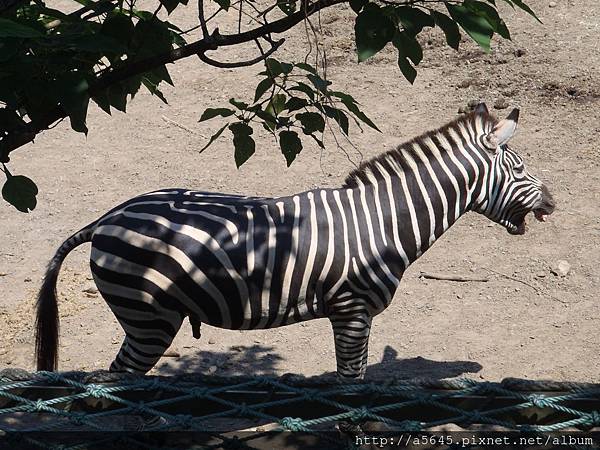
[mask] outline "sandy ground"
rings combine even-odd
[[[598,290],[600,286],[600,217],[599,213],[600,53],[600,13],[594,0],[548,2],[529,0],[544,22],[541,26],[524,14],[505,11],[513,42],[494,42],[490,56],[468,43],[457,53],[445,47],[439,29],[424,35],[425,57],[414,87],[402,78],[390,49],[367,63],[356,64],[352,41],[352,12],[342,6],[322,14],[321,23],[330,65],[328,74],[338,88],[353,93],[383,132],[352,132],[353,143],[368,158],[455,117],[459,108],[472,100],[486,100],[490,106],[501,99],[522,109],[519,133],[512,144],[524,157],[531,171],[547,182],[559,206],[547,224],[532,223],[526,236],[516,237],[474,213],[462,218],[431,250],[408,270],[392,305],[373,322],[368,376],[435,377],[466,376],[490,380],[512,377],[600,381]],[[201,156],[198,152],[219,123],[196,123],[205,107],[223,105],[233,96],[250,99],[261,67],[233,70],[211,69],[192,58],[169,69],[177,87],[164,89],[170,103],[167,107],[146,93],[139,93],[126,115],[116,112],[111,117],[92,106],[89,117],[90,136],[74,135],[64,123],[12,155],[12,171],[29,175],[40,186],[39,205],[32,214],[22,214],[0,202],[0,330],[0,366],[33,369],[33,301],[45,265],[63,239],[117,203],[145,191],[172,186],[254,195],[282,195],[320,186],[338,186],[353,166],[329,135],[326,139],[327,151],[308,146],[289,170],[275,144],[266,135],[257,140],[257,154],[236,171],[231,142],[223,138]],[[312,375],[335,370],[332,337],[328,321],[320,320],[268,331],[227,331],[204,326],[202,340],[194,341],[189,324],[184,324],[169,356],[160,360],[155,373],[181,372],[279,374],[290,372]],[[101,298],[94,292],[87,263],[88,244],[73,252],[62,269],[59,286],[61,322],[60,370],[107,368],[120,345],[123,333]],[[305,32],[301,26],[288,35],[279,59],[300,60],[305,53]],[[460,283],[421,279],[420,271],[455,273],[490,277],[487,283]],[[573,266],[565,277],[552,275],[551,268],[561,259]],[[192,7],[179,13],[181,23],[193,24],[195,14]],[[247,49],[232,49],[221,58],[247,57]],[[343,146],[357,164],[361,154],[348,145]],[[176,121],[194,132],[173,125]]]

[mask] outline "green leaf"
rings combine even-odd
[[[490,52],[490,45],[494,30],[493,28],[485,18],[474,14],[462,5],[454,5],[446,2],[446,6],[451,16],[465,31],[475,42],[487,52]]]
[[[234,106],[240,110],[247,110],[249,105],[247,103],[240,101],[236,100],[235,98],[231,98],[229,101],[230,104]]]
[[[179,1],[180,0],[159,0],[162,5],[167,9],[168,14],[171,14],[177,7],[180,3],[184,3]],[[186,0],[184,4],[187,4],[187,0]]]
[[[93,101],[104,111],[108,114],[111,115],[110,104],[110,102],[108,94],[106,90],[104,90],[92,97]]]
[[[446,42],[449,46],[455,50],[457,50],[460,43],[460,31],[458,30],[458,26],[454,20],[453,20],[445,14],[437,11],[431,11],[431,16],[435,22],[436,25],[441,28],[444,33],[446,37]]]
[[[112,38],[126,47],[128,47],[134,30],[134,26],[131,18],[121,13],[115,13],[107,18],[102,25],[101,32],[104,35]]]
[[[122,112],[126,112],[127,97],[127,93],[121,83],[110,86],[107,91],[107,96],[109,100],[111,106]],[[148,89],[151,90],[151,88],[143,79],[143,82]]]
[[[284,108],[290,112],[294,111],[299,110],[308,106],[308,103],[306,99],[298,97],[291,97],[287,102]]]
[[[234,157],[236,164],[238,168],[248,160],[255,152],[255,143],[251,136],[253,129],[245,123],[241,122],[237,122],[229,125],[229,129],[234,135],[233,141],[235,150]]]
[[[404,29],[404,31],[415,36],[421,32],[424,27],[434,27],[434,20],[430,15],[418,8],[405,6],[395,7],[395,11]]]
[[[537,16],[532,9],[528,6],[521,0],[514,0],[508,1],[510,0],[505,0],[506,2],[510,4],[512,3],[535,18],[539,23],[543,23],[542,22]]]
[[[284,110],[286,101],[286,96],[283,94],[277,94],[275,95],[274,95],[270,102],[270,105],[273,111],[275,116],[276,116]],[[267,107],[267,110],[269,110],[269,107]]]
[[[323,118],[320,114],[313,112],[306,112],[304,113],[300,113],[295,116],[301,123],[302,125],[303,132],[308,135],[312,134],[315,132],[323,132],[325,127],[325,122]]]
[[[331,94],[341,99],[342,102],[351,113],[360,120],[365,123],[370,127],[380,132],[379,128],[359,109],[354,99],[350,95],[339,92],[335,92]]]
[[[199,122],[205,121],[213,118],[219,116],[223,117],[227,117],[233,115],[234,111],[230,109],[226,108],[206,108],[202,114]]]
[[[282,11],[288,16],[294,13],[297,9],[295,0],[278,0],[277,5],[281,11]]]
[[[474,0],[464,0],[464,6],[474,14],[484,18],[492,27],[494,31],[504,38],[509,40],[511,39],[509,31],[504,22],[500,17],[496,9],[488,4]]]
[[[348,136],[349,130],[349,123],[347,115],[341,110],[337,108],[332,107],[328,105],[322,105],[326,115],[330,118],[334,119],[338,124],[345,135]]]
[[[254,102],[258,101],[266,91],[270,89],[273,85],[273,79],[271,78],[265,78],[257,85],[255,93]]]
[[[416,78],[417,74],[416,70],[411,64],[407,58],[399,55],[397,63],[402,73],[407,80],[412,84],[413,84]]]
[[[316,88],[320,91],[324,93],[327,93],[327,86],[332,85],[331,81],[327,80],[325,80],[319,76],[314,74],[310,74],[306,76]]]
[[[150,20],[140,20],[136,25],[133,34],[131,44],[132,54],[135,54],[134,60],[140,60],[165,53],[172,50],[172,43],[171,32],[168,25],[164,22],[153,16]]]
[[[269,58],[265,61],[265,65],[268,73],[270,77],[274,78],[283,73],[283,69],[280,62],[277,60],[273,58]]]
[[[306,84],[301,82],[297,82],[296,86],[289,88],[290,91],[297,91],[302,92],[308,96],[311,100],[314,100],[316,91],[312,88]]]
[[[359,14],[361,10],[368,2],[368,0],[350,0],[350,6],[355,13]]]
[[[2,132],[11,131],[15,130],[25,125],[25,123],[19,115],[15,111],[4,108],[0,108],[0,136],[2,136]]]
[[[423,57],[423,52],[421,47],[415,37],[408,33],[404,31],[402,32],[397,32],[393,40],[393,44],[397,49],[400,57],[404,59],[408,58],[412,61],[414,65],[418,65],[421,61]]]
[[[293,64],[288,63],[284,62],[280,62],[281,69],[283,74],[287,75],[288,74],[293,70],[294,66]]]
[[[311,65],[307,63],[296,63],[295,66],[296,67],[316,75],[317,74],[317,70]]]
[[[279,132],[279,141],[281,150],[286,159],[287,165],[289,167],[295,159],[297,155],[301,152],[302,148],[302,143],[296,132],[287,130]]]
[[[87,111],[90,99],[88,90],[89,86],[87,81],[81,72],[69,72],[62,75],[56,84],[56,88],[55,95],[62,108],[67,112],[73,130],[87,134],[88,129],[86,125],[86,121]]]
[[[230,124],[226,124],[221,128],[216,132],[216,133],[212,135],[209,141],[203,148],[199,150],[199,153],[201,153],[209,147],[223,132],[228,126]]]
[[[5,200],[20,211],[26,213],[35,209],[37,202],[36,196],[38,192],[38,189],[35,183],[27,177],[23,176],[15,176],[6,174],[8,177],[2,189],[2,195]]]
[[[21,24],[10,19],[0,18],[0,38],[39,38],[45,35],[35,29]]]
[[[231,5],[230,0],[214,0],[220,7],[222,9],[226,11],[230,8]]]
[[[394,34],[395,26],[389,18],[385,16],[379,7],[373,4],[374,7],[366,8],[357,15],[355,23],[355,37],[359,63],[366,60],[384,48],[391,40]]]
[[[168,102],[165,97],[163,93],[158,89],[158,83],[154,77],[142,76],[142,83],[149,91],[153,95],[158,97],[163,103],[168,104]],[[127,91],[124,92],[127,93]],[[126,95],[125,98],[126,101]]]

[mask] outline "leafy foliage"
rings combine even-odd
[[[172,12],[187,5],[188,0],[159,0],[157,9],[152,12],[137,8],[136,0],[73,0],[77,8],[53,9],[42,0],[14,0],[0,5],[0,162],[6,178],[2,191],[4,199],[22,211],[32,210],[36,204],[37,187],[28,177],[11,175],[6,166],[13,150],[33,140],[36,134],[50,128],[57,120],[68,117],[72,130],[88,134],[87,112],[91,101],[108,114],[114,109],[125,112],[128,104],[143,87],[162,101],[168,102],[161,90],[162,83],[173,84],[166,64],[219,46],[263,40],[276,50],[269,25],[277,23],[278,33],[299,24],[310,14],[346,0],[311,0],[306,4],[293,0],[276,0],[262,11],[253,1],[257,22],[263,24],[252,34],[238,29],[238,34],[227,37],[208,31],[206,23],[225,11],[252,1],[210,0],[219,10],[208,19],[201,18],[203,39],[187,44],[185,37],[198,27],[183,31],[169,19]],[[265,66],[250,103],[231,98],[228,106],[207,108],[200,117],[201,121],[218,117],[227,121],[210,139],[203,151],[228,129],[231,134],[236,165],[241,166],[255,153],[255,125],[275,138],[288,165],[293,162],[308,140],[323,148],[323,132],[336,129],[347,136],[352,122],[379,130],[351,95],[335,90],[319,68],[305,62],[295,63],[278,61],[267,52],[263,57]],[[499,14],[495,0],[400,0],[396,3],[366,0],[347,0],[356,16],[354,29],[358,61],[366,61],[391,43],[398,53],[397,63],[403,76],[412,83],[417,75],[416,68],[424,56],[418,35],[426,28],[439,27],[450,47],[458,50],[461,39],[459,27],[485,50],[489,52],[494,34],[510,40],[509,30]],[[524,11],[539,20],[523,0],[497,0]]]
[[[232,98],[229,103],[236,108],[206,108],[199,121],[220,117],[229,118],[235,122],[229,122],[212,137],[206,148],[219,137],[226,127],[232,132],[233,138],[235,162],[239,168],[255,151],[254,141],[251,137],[253,125],[259,125],[279,141],[279,147],[289,167],[303,148],[303,143],[299,133],[310,138],[320,147],[324,148],[322,137],[329,119],[333,119],[346,136],[349,131],[349,116],[358,124],[363,123],[375,129],[375,125],[360,109],[355,99],[348,94],[328,89],[331,83],[317,75],[317,69],[308,63],[290,64],[270,58],[265,61],[265,69],[259,75],[264,77],[257,85],[253,103],[249,104]]]

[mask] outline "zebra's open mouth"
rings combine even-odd
[[[506,228],[509,233],[515,235],[523,235],[527,230],[527,223],[526,218],[528,214],[526,214],[521,218],[514,221],[510,221],[506,224]],[[531,211],[536,219],[540,222],[546,222],[549,215],[552,214],[552,210],[547,209],[543,208],[536,208]]]
[[[541,222],[546,222],[548,215],[552,213],[541,208],[537,209],[534,209],[533,212],[536,219]]]

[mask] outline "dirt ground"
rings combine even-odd
[[[351,132],[355,146],[366,159],[452,119],[471,100],[484,100],[491,106],[498,102],[521,108],[520,130],[512,145],[523,155],[529,168],[549,185],[559,208],[546,224],[534,223],[523,237],[510,236],[504,229],[473,213],[462,218],[432,249],[408,270],[391,306],[374,320],[367,377],[467,377],[490,380],[512,377],[600,382],[599,325],[600,253],[600,145],[600,11],[595,0],[528,1],[544,22],[542,26],[523,13],[503,8],[514,41],[493,43],[493,52],[488,55],[469,42],[458,53],[446,47],[440,29],[424,34],[425,57],[413,87],[401,77],[391,48],[367,63],[357,64],[353,48],[353,13],[342,5],[320,15],[329,63],[328,75],[338,89],[353,93],[382,131]],[[40,186],[39,205],[32,214],[22,214],[1,202],[0,241],[0,366],[33,369],[33,301],[47,262],[65,238],[119,202],[143,192],[168,186],[254,195],[283,195],[320,186],[338,186],[354,166],[328,135],[325,152],[308,146],[289,170],[275,143],[265,135],[257,139],[257,153],[239,171],[235,167],[231,142],[222,138],[201,156],[197,152],[220,123],[196,123],[204,108],[224,105],[231,96],[250,100],[260,67],[233,70],[213,69],[192,58],[169,68],[177,88],[164,88],[169,105],[140,92],[126,114],[107,115],[94,106],[89,113],[89,137],[72,133],[65,122],[38,137],[35,143],[13,153],[11,170],[32,177]],[[318,374],[335,370],[332,336],[328,321],[320,320],[267,331],[226,331],[203,325],[203,339],[195,341],[186,321],[168,357],[162,359],[153,373],[198,372],[224,374]],[[93,287],[87,263],[89,244],[74,250],[63,266],[58,290],[61,319],[60,370],[108,368],[120,345],[123,332]],[[290,32],[278,58],[297,61],[304,56],[306,38],[303,26]],[[420,271],[486,276],[490,281],[460,283],[419,278]],[[178,13],[179,23],[193,24],[196,13],[193,6]],[[567,276],[555,276],[551,268],[564,259],[572,266]],[[219,56],[231,60],[248,56],[248,49],[236,48]],[[359,151],[344,144],[354,164],[360,161]]]

